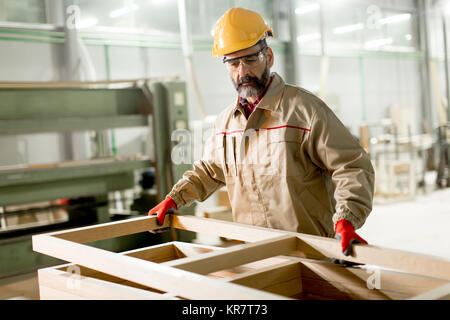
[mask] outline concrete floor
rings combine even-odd
[[[434,191],[424,195],[416,196],[415,200],[382,205],[374,205],[373,209],[366,222],[357,232],[362,237],[370,244],[441,257],[450,260],[450,188]]]
[[[374,205],[373,210],[363,227],[357,231],[363,238],[367,240],[370,244],[440,257],[450,260],[450,188],[431,192],[426,195],[418,195],[415,200],[411,201],[380,205]],[[0,279],[0,299],[39,299],[38,284],[36,273]]]

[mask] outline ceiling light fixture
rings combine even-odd
[[[388,17],[379,20],[380,24],[389,24],[401,22],[410,20],[410,19],[412,15],[409,13],[404,13],[406,14],[401,14]]]
[[[359,23],[357,24],[349,25],[345,26],[337,27],[333,29],[333,33],[336,34],[342,34],[364,29],[364,25],[363,23]]]

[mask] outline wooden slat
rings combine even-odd
[[[67,231],[60,231],[51,233],[47,233],[47,235],[74,242],[80,243],[84,243],[117,237],[152,230],[169,227],[170,225],[169,219],[166,219],[163,226],[158,226],[156,222],[156,216],[149,216],[145,217],[141,217],[114,222],[106,223],[99,225],[95,225],[84,227],[71,229]]]
[[[384,268],[398,270],[410,273],[422,275],[450,281],[450,261],[438,257],[369,245],[357,244],[353,246],[353,256],[347,256],[343,255],[340,242],[335,239],[279,230],[270,229],[236,223],[205,218],[179,215],[173,215],[172,227],[188,230],[251,242],[283,235],[282,234],[295,236],[299,239],[298,246],[298,255],[307,258],[335,258],[363,264],[376,265]]]
[[[148,247],[135,249],[118,253],[152,262],[160,263],[180,258],[181,257],[198,255],[215,250],[219,250],[224,248],[196,244],[174,241],[172,242],[164,243]],[[77,266],[80,268],[80,274],[86,277],[90,277],[119,284],[126,285],[148,290],[148,287],[143,286],[126,280],[124,280],[108,274],[81,266]],[[56,270],[65,272],[68,267],[75,266],[71,263],[58,266]]]
[[[204,254],[197,256],[166,262],[164,265],[201,274],[207,274],[212,272],[226,269],[241,265],[250,262],[263,259],[274,256],[291,252],[296,250],[296,238],[291,236],[283,236],[277,238],[260,241],[258,242],[245,244],[234,246],[225,250],[217,251]]]
[[[38,270],[39,284],[40,288],[44,287],[44,295],[41,291],[41,299],[61,299],[61,294],[70,295],[72,298],[77,297],[85,299],[89,296],[89,299],[102,300],[108,300],[129,299],[136,300],[149,299],[156,300],[169,299],[165,295],[144,290],[122,285],[115,283],[84,276],[80,276],[77,279],[73,278],[73,274],[49,268]],[[57,290],[57,295],[49,294],[54,290],[46,290],[46,288]]]
[[[213,299],[278,299],[282,297],[232,283],[228,283],[208,278],[195,273],[206,274],[219,270],[233,268],[239,272],[249,272],[246,263],[283,254],[311,259],[324,259],[335,258],[380,267],[393,279],[388,289],[379,291],[367,291],[365,280],[368,276],[364,270],[346,269],[339,270],[334,266],[305,261],[303,265],[315,274],[308,280],[308,272],[304,273],[302,268],[302,282],[304,286],[311,279],[311,285],[322,283],[330,284],[342,297],[380,299],[392,297],[407,297],[408,293],[415,294],[425,291],[431,292],[436,286],[450,282],[450,261],[436,257],[367,245],[354,245],[353,256],[343,256],[339,240],[285,231],[270,229],[230,222],[180,215],[170,215],[163,226],[156,226],[156,217],[145,217],[41,235],[33,235],[33,250],[123,279],[127,281],[182,297],[193,299],[203,299],[207,297]],[[153,259],[159,254],[151,256],[159,250],[167,250],[161,248],[153,250],[147,247],[148,252],[136,250],[123,255],[79,244],[74,242],[83,243],[150,230],[166,226],[250,242],[245,244],[158,264],[141,259]],[[394,286],[405,280],[413,285],[404,292],[395,292]],[[286,292],[289,280],[273,284],[274,289]],[[399,270],[406,273],[403,280],[392,272],[385,269]],[[172,257],[184,255],[183,250],[172,247],[175,253]],[[419,277],[430,277],[429,286],[423,279],[415,280]],[[447,296],[438,290],[436,295]]]
[[[248,225],[245,225],[233,222],[198,217],[185,215],[180,215],[171,215],[171,226],[178,229],[193,231],[203,234],[215,235],[216,236],[248,242],[253,242],[278,237],[284,235],[283,231]]]
[[[353,245],[353,256],[347,256],[343,255],[340,242],[335,239],[320,237],[304,234],[297,234],[299,240],[298,247],[299,255],[308,258],[321,258],[325,257],[342,259],[352,262],[378,266],[383,268],[390,269],[442,279],[450,281],[450,261],[432,256],[414,253],[370,245],[359,244]]]
[[[174,294],[178,296],[193,299],[205,299],[205,297],[212,299],[238,299],[261,300],[283,299],[284,297],[277,295],[267,293],[230,283],[222,283],[197,274],[135,258],[110,252],[100,249],[79,244],[46,235],[35,235],[33,238],[33,250],[42,253],[67,261],[96,270],[149,287]]]
[[[263,289],[263,288],[272,286],[276,284],[294,279],[299,278],[301,274],[301,267],[300,262],[287,260],[287,261],[263,268],[253,270],[224,279],[225,280],[230,282],[247,286],[254,288]]]

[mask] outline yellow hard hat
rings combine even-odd
[[[222,56],[241,50],[248,48],[254,45],[262,38],[266,36],[273,36],[273,31],[265,22],[261,15],[253,11],[241,8],[232,8],[227,11],[216,23],[214,30],[214,44],[212,49],[212,53],[214,57]]]

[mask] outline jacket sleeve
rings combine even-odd
[[[178,208],[192,204],[196,200],[203,202],[218,189],[225,185],[225,181],[222,167],[220,163],[220,144],[216,143],[217,138],[214,134],[206,141],[202,159],[194,162],[193,165],[193,169],[184,173],[182,178],[176,183],[168,194],[174,201]]]
[[[372,209],[375,173],[372,164],[368,155],[363,149],[358,142],[332,111],[321,102],[317,107],[311,119],[311,130],[307,139],[307,151],[313,163],[330,174],[334,189],[334,196],[336,203],[335,212],[332,218],[334,226],[340,219],[345,219],[351,222],[355,229],[361,228]]]

